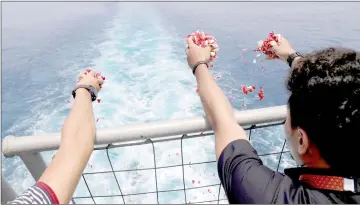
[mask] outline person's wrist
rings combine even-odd
[[[77,88],[75,92],[77,97],[80,96],[88,96],[86,97],[91,96],[90,92],[85,88]]]
[[[196,71],[195,72],[195,76],[200,73],[207,72],[208,72],[208,68],[206,64],[200,64],[199,66],[198,64]]]
[[[290,49],[286,51],[284,56],[283,56],[282,60],[287,61],[288,58],[291,54],[297,52],[293,49]]]

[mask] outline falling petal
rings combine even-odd
[[[97,98],[97,102],[100,103],[101,101],[100,97],[98,100]]]
[[[248,49],[247,48],[243,48],[242,51],[247,51]]]
[[[71,103],[71,101],[69,100],[65,101],[68,103]]]
[[[98,118],[97,117],[96,122],[98,122],[100,118]]]
[[[176,156],[179,156],[179,153],[176,153]]]
[[[256,57],[260,57],[261,55],[262,54],[257,54]]]
[[[192,180],[192,184],[196,183],[195,182],[195,180]]]
[[[254,65],[256,63],[256,59],[254,59],[253,61]]]

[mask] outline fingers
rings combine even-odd
[[[76,82],[78,82],[86,76],[86,74],[84,73],[80,73],[79,78],[78,76],[78,81]]]
[[[190,36],[187,40],[188,47],[191,48],[195,46],[196,46],[196,45],[193,40],[193,36]]]
[[[104,81],[101,76],[98,76],[97,79],[98,84],[101,85],[105,82]]]
[[[88,74],[89,75],[93,77],[97,76],[96,75],[96,72],[95,72],[91,70]]]

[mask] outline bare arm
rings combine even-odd
[[[76,91],[76,98],[70,113],[65,121],[62,131],[61,142],[59,149],[52,161],[39,180],[51,187],[57,196],[60,204],[65,204],[69,202],[76,188],[82,173],[89,159],[94,147],[95,131],[95,121],[90,93],[85,88],[81,88]],[[92,85],[99,90],[99,84],[102,84],[102,80],[95,78],[93,72],[91,72],[80,80],[79,84]]]
[[[216,83],[209,71],[206,65],[202,64],[197,67],[195,74],[197,81],[199,92],[200,97],[207,117],[215,133],[216,143],[216,154],[217,160],[221,153],[226,146],[233,141],[239,139],[243,139],[248,140],[248,137],[242,127],[237,124],[233,111],[232,107],[230,103],[219,87]],[[189,48],[187,51],[189,64],[192,65],[200,61],[207,60],[210,55],[209,49],[196,46],[190,38],[188,41]]]
[[[221,153],[226,146],[233,141],[239,139],[244,139],[248,140],[248,137],[242,127],[237,124],[232,107],[230,103],[219,87],[216,83],[209,71],[206,65],[199,65],[196,71],[196,77],[199,89],[199,94],[206,114],[215,133],[216,139],[216,154],[217,160]]]

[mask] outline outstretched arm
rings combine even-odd
[[[84,88],[80,88],[76,90],[76,98],[71,110],[64,124],[61,135],[61,143],[58,151],[48,167],[42,175],[36,185],[28,189],[20,196],[11,203],[35,203],[52,204],[57,203],[64,204],[68,204],[77,186],[82,173],[83,172],[93,150],[95,135],[95,123],[91,97],[90,92]],[[100,86],[103,82],[103,80],[95,76],[95,74],[92,70],[90,73],[81,75],[79,80],[78,85],[91,85],[98,91],[100,90]]]
[[[217,159],[228,144],[238,139],[243,139],[248,140],[248,137],[242,127],[237,124],[232,107],[230,103],[219,87],[216,83],[209,71],[206,65],[202,64],[197,67],[195,74],[198,86],[200,98],[204,108],[207,117],[215,133],[215,137],[216,155]],[[200,47],[194,44],[190,36],[188,40],[189,49],[187,49],[188,61],[190,66],[195,64],[200,61],[207,61],[210,57],[210,49]]]
[[[53,160],[51,162],[49,166],[39,180],[40,181],[45,183],[51,187],[58,197],[60,203],[69,203],[72,196],[93,150],[95,137],[95,122],[91,97],[90,93],[84,87],[76,90],[76,98],[70,113],[65,121],[62,131],[61,145]],[[95,77],[95,74],[92,70],[88,75],[82,74],[81,78],[78,85],[91,85],[95,87],[98,92],[100,89],[100,84],[104,83],[99,77]]]

